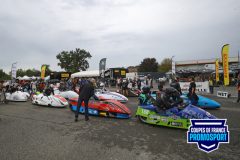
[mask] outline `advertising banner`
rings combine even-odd
[[[219,80],[219,61],[220,60],[216,59],[215,64],[215,77],[216,75],[215,79],[216,77],[216,82],[220,81]]]
[[[224,79],[224,84],[225,86],[229,85],[229,44],[227,44],[223,46],[222,49],[222,61],[223,65]]]
[[[99,66],[99,70],[101,71],[106,69],[106,58],[102,58],[100,61]]]
[[[187,133],[187,143],[193,143],[197,144],[199,150],[209,153],[218,149],[221,143],[229,143],[230,135],[228,128],[228,125],[226,124],[227,120],[225,119],[191,119],[191,125]]]
[[[16,79],[17,75],[17,62],[16,62],[12,64],[11,73],[12,79]]]
[[[172,58],[172,75],[176,74],[176,71],[175,62]]]
[[[195,82],[196,84],[196,92],[205,92],[210,93],[209,86],[209,82],[207,81],[203,82]],[[179,82],[180,86],[182,91],[188,91],[188,90],[190,86],[190,82]]]
[[[106,68],[106,58],[102,58],[99,63],[99,74],[102,76],[100,77],[104,77],[104,72]]]
[[[46,67],[46,65],[42,65],[41,70],[41,78],[44,79],[45,77],[45,73],[47,65]]]

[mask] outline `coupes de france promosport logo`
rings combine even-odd
[[[191,125],[187,133],[187,143],[195,143],[197,144],[199,149],[205,152],[209,153],[213,151],[218,149],[219,145],[222,143],[229,143],[229,136],[228,125],[226,125],[226,119],[191,119]]]

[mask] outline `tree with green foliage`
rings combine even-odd
[[[39,77],[40,75],[40,71],[35,69],[29,69],[25,70],[21,69],[18,69],[17,72],[17,77],[20,76],[22,77],[26,75],[26,76],[33,77],[31,76]]]
[[[11,78],[11,76],[6,73],[1,69],[0,70],[0,80],[10,80]]]
[[[18,76],[22,77],[26,75],[26,74],[25,70],[21,69],[18,69],[17,72],[17,77],[20,77]]]
[[[172,60],[169,58],[165,58],[165,60],[164,58],[158,67],[158,71],[161,72],[165,73],[169,71],[170,69],[171,71],[172,64]]]
[[[147,58],[143,59],[143,60],[139,66],[138,71],[141,72],[157,72],[158,70],[158,63],[155,58]]]
[[[76,48],[76,49],[74,52],[73,50],[68,52],[69,51],[63,51],[56,56],[56,57],[60,62],[58,64],[61,68],[68,72],[72,72],[72,73],[81,71],[85,71],[88,67],[89,69],[89,64],[87,59],[91,58],[92,57],[90,53],[84,50],[85,49]]]

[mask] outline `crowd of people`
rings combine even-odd
[[[31,93],[39,92],[47,94],[47,95],[54,94],[53,88],[57,88],[61,91],[72,90],[79,94],[77,109],[75,113],[75,121],[78,121],[78,114],[81,105],[83,101],[85,105],[85,121],[89,120],[88,115],[88,102],[90,97],[94,96],[94,90],[95,88],[104,86],[104,83],[102,81],[91,78],[92,79],[80,78],[74,78],[66,81],[52,81],[44,82],[43,80],[27,81],[21,81],[17,80],[13,83],[8,82],[0,81],[0,92],[5,88],[7,93],[8,92],[12,93],[18,90]],[[139,78],[129,79],[117,78],[117,89],[121,90],[122,94],[128,96],[128,90],[133,88],[138,89],[142,91],[142,93],[139,98],[141,104],[146,104],[153,103],[158,107],[159,111],[168,109],[174,106],[182,105],[183,101],[181,98],[182,93],[181,88],[179,82],[179,78],[174,78],[170,84],[170,87],[165,88],[163,83],[159,82],[158,86],[158,90],[156,100],[153,100],[150,93],[153,86],[153,80],[151,76],[147,76],[142,80]],[[187,96],[190,100],[192,105],[196,105],[198,102],[198,97],[196,93],[196,86],[195,79],[191,77],[191,80]],[[237,102],[240,102],[240,76],[239,74],[237,86],[238,96]],[[212,92],[211,85],[211,79],[209,79],[210,87],[210,91]]]
[[[140,90],[145,86],[150,86],[148,87],[153,88],[153,80],[150,75],[148,75],[146,76],[141,79],[138,77],[139,78],[134,77],[133,79],[129,78],[130,79],[126,78],[120,78],[122,77],[117,78],[117,87],[120,92],[121,93],[126,96],[128,97],[129,95],[129,90],[132,90],[136,89]]]

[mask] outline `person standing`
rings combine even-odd
[[[31,86],[32,92],[34,92],[35,93],[37,89],[36,84],[36,82],[34,80],[32,83],[31,81]]]
[[[117,81],[117,88],[120,89],[120,78],[118,77],[116,81]]]
[[[211,76],[209,79],[209,85],[210,93],[213,94],[214,92],[213,79]]]
[[[136,88],[136,78],[135,76],[132,82],[132,88]]]
[[[128,97],[128,80],[126,79],[124,79],[122,83],[122,94],[127,97]]]
[[[191,80],[189,88],[189,93],[191,94],[195,93],[196,89],[196,85],[195,80],[194,78],[191,78]]]
[[[147,76],[146,83],[147,87],[148,85],[152,90],[153,86],[153,79],[152,79],[150,74],[148,74]]]
[[[141,81],[139,77],[137,80],[137,86],[140,91],[141,89]]]
[[[84,102],[85,108],[85,121],[88,121],[89,120],[88,109],[88,104],[89,100],[93,95],[94,97],[94,88],[95,80],[93,79],[90,80],[92,81],[84,80],[84,82],[80,87],[79,96],[78,100],[77,109],[75,113],[75,122],[79,121],[78,120],[79,111],[82,104],[82,102]]]
[[[198,99],[199,99],[195,92],[196,90],[196,86],[195,79],[193,78],[191,78],[190,86],[189,87],[189,91],[188,95],[187,95],[189,99],[190,99],[192,104],[195,105],[198,103]]]
[[[239,103],[240,99],[240,75],[239,73],[238,78],[237,86],[238,96],[237,103]]]

